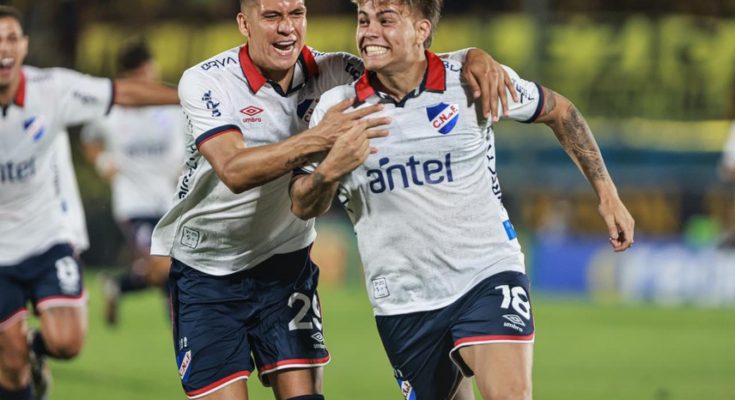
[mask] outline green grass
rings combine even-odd
[[[730,310],[666,309],[644,306],[631,307],[594,304],[536,296],[534,306],[537,328],[534,380],[535,398],[543,400],[566,399],[640,399],[663,400],[704,399],[735,400],[735,312]],[[84,353],[72,362],[52,362],[54,381],[52,400],[183,399],[173,355],[170,328],[165,316],[163,301],[156,291],[128,298],[123,302],[120,327],[108,329],[101,320],[100,290],[92,280],[89,288],[91,300],[89,334]],[[321,291],[327,340],[334,360],[325,369],[325,391],[328,398],[334,400],[380,400],[401,398],[377,335],[371,311],[362,288],[325,289]],[[249,386],[252,399],[271,399],[272,395],[253,378]]]

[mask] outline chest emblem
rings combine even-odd
[[[427,107],[427,115],[432,127],[440,133],[444,135],[451,133],[456,126],[460,115],[460,110],[458,104],[452,104],[440,103],[434,106]]]
[[[44,136],[45,132],[45,127],[43,121],[40,117],[32,117],[24,121],[24,129],[26,134],[32,137],[33,141],[37,142]]]

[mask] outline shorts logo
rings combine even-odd
[[[310,337],[318,343],[313,344],[313,348],[318,349],[326,349],[324,337],[322,333],[321,332],[317,332],[310,336]]]
[[[522,318],[517,315],[513,314],[507,314],[502,316],[504,318],[512,323],[517,325],[524,326],[526,325]]]
[[[379,298],[384,298],[390,296],[390,293],[387,286],[387,282],[385,278],[379,278],[372,280],[373,292],[374,298],[378,299]]]
[[[188,381],[192,356],[191,351],[192,350],[188,350],[188,351],[184,353],[180,353],[177,357],[177,363],[179,367],[179,373],[181,380],[185,383]]]
[[[261,114],[264,110],[261,108],[251,105],[240,110],[241,113],[247,116],[247,117],[243,119],[243,123],[258,123],[263,121],[260,117],[256,117],[256,115]]]
[[[428,118],[433,128],[445,135],[451,133],[457,124],[459,119],[460,111],[459,106],[456,104],[439,103],[438,105],[427,107],[427,112]]]
[[[192,249],[196,249],[199,243],[200,237],[200,233],[193,229],[184,226],[182,234],[181,244]]]

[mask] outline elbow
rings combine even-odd
[[[304,221],[307,221],[314,218],[318,216],[314,212],[306,209],[300,206],[296,203],[292,202],[291,211],[295,216]]]
[[[248,183],[240,174],[233,171],[225,171],[220,178],[227,188],[234,194],[240,194],[254,187],[255,186]]]

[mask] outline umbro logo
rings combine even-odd
[[[251,105],[240,110],[241,113],[248,116],[242,119],[243,123],[258,123],[262,122],[262,119],[256,115],[263,113],[261,112],[265,111],[261,108]]]
[[[514,324],[522,326],[526,326],[525,322],[518,315],[512,314],[505,314],[507,315],[503,315],[503,318]]]
[[[259,114],[263,112],[264,110],[258,107],[254,106],[249,106],[240,110],[241,113],[251,117]]]

